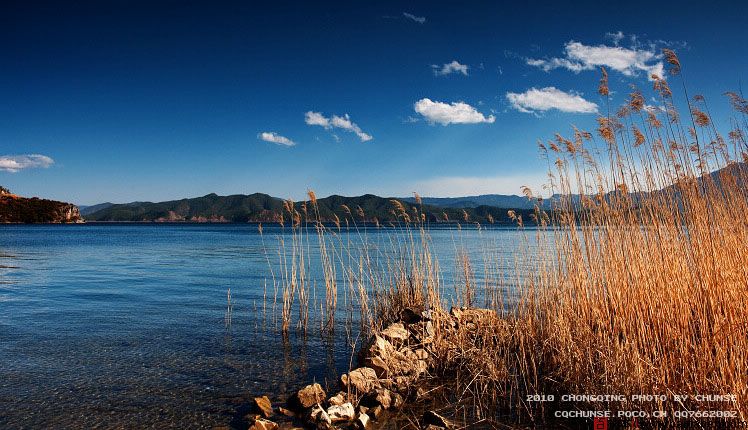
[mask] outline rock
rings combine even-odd
[[[292,411],[283,407],[279,407],[278,409],[278,413],[288,417],[294,417],[297,415]]]
[[[371,357],[367,357],[365,360],[365,364],[369,367],[373,369],[378,377],[382,378],[386,377],[389,373],[389,366],[385,360],[385,359],[379,356],[375,356]]]
[[[378,385],[378,380],[376,372],[374,369],[367,367],[361,367],[341,376],[341,381],[344,387],[349,387],[355,389],[358,393],[363,394],[367,393]]]
[[[418,377],[428,369],[428,364],[426,360],[428,357],[428,353],[424,349],[420,348],[418,350],[414,351],[408,348],[406,348],[402,351],[404,356],[408,359],[408,363],[401,365],[401,370],[405,370],[402,373]]]
[[[361,404],[368,406],[373,408],[379,406],[385,409],[391,409],[393,401],[392,394],[390,390],[384,388],[380,388],[373,391],[362,397]]]
[[[355,410],[353,406],[350,402],[348,402],[341,405],[334,405],[328,408],[327,413],[332,423],[347,421],[352,421],[355,417]]]
[[[340,392],[334,396],[329,398],[328,400],[328,404],[331,405],[341,405],[347,401],[346,398],[346,393],[342,392]]]
[[[400,313],[400,319],[403,323],[408,324],[412,324],[420,322],[422,318],[419,314],[408,308],[404,308]]]
[[[386,389],[377,390],[374,400],[385,409],[390,409],[393,405],[393,393]]]
[[[321,425],[324,429],[324,426],[331,426],[332,422],[329,416],[325,410],[318,404],[316,404],[309,410],[306,417],[306,421],[311,424],[315,424],[319,428]]]
[[[360,429],[365,429],[369,426],[370,420],[369,416],[365,413],[360,413],[356,421],[356,426]]]
[[[396,350],[390,342],[384,338],[378,335],[374,335],[371,340],[367,349],[366,350],[366,357],[386,357],[392,354]]]
[[[423,345],[431,343],[435,334],[434,329],[433,323],[430,321],[426,321],[415,324],[409,326],[415,344],[419,344]]]
[[[279,429],[278,424],[268,420],[261,418],[254,421],[252,426],[249,427],[249,430],[275,430]]]
[[[318,403],[324,401],[326,397],[326,393],[318,383],[314,383],[306,386],[300,390],[290,399],[289,404],[298,409],[306,409],[311,407]]]
[[[423,419],[423,423],[428,426],[434,426],[438,428],[445,428],[449,429],[453,427],[453,424],[449,420],[433,411],[428,411],[424,412]]]
[[[375,335],[371,342],[364,360],[365,366],[373,368],[378,378],[391,378],[400,375],[409,375],[417,372],[416,358],[410,359],[404,353],[397,350],[388,340],[381,336]],[[412,356],[412,351],[408,348],[404,346],[403,351],[410,351]]]
[[[272,405],[270,399],[266,396],[259,397],[255,397],[254,400],[255,405],[261,413],[265,418],[270,418],[273,414],[273,410]]]
[[[381,332],[381,335],[386,339],[393,345],[401,345],[405,343],[409,337],[409,332],[405,328],[403,324],[399,323],[393,323]]]

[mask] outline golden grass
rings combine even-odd
[[[294,224],[290,251],[282,242],[280,256],[284,333],[291,327],[291,309],[299,292],[309,297],[310,246],[317,247],[325,288],[325,302],[319,305],[328,331],[334,328],[340,286],[345,298],[343,306],[351,316],[356,311],[364,328],[375,328],[394,320],[402,307],[431,309],[435,316],[435,377],[451,379],[456,397],[470,400],[470,417],[486,420],[508,415],[515,420],[543,420],[549,406],[526,401],[527,394],[688,394],[735,394],[736,402],[708,404],[687,400],[683,402],[591,403],[590,408],[666,411],[669,417],[653,420],[655,425],[679,423],[672,412],[707,408],[738,411],[741,422],[748,420],[748,219],[748,169],[737,161],[748,159],[745,131],[748,102],[735,93],[727,93],[736,112],[727,140],[718,132],[703,96],[686,99],[688,108],[682,121],[667,80],[652,77],[662,110],[647,109],[641,91],[634,90],[622,110],[598,118],[597,135],[574,128],[569,138],[559,135],[539,147],[549,166],[549,191],[562,196],[550,211],[537,206],[532,220],[538,228],[524,230],[525,220],[510,211],[525,237],[516,254],[513,284],[519,285],[515,305],[501,291],[507,276],[491,256],[484,256],[484,283],[477,282],[467,253],[459,251],[453,292],[444,287],[436,257],[432,255],[427,226],[419,212],[420,196],[414,208],[393,199],[393,213],[403,228],[388,236],[386,244],[373,238],[350,217],[353,230],[344,236],[338,228],[325,227],[314,214],[317,199],[310,193],[311,216],[305,213]],[[500,317],[471,334],[450,329],[445,322],[449,305],[483,305],[495,309]],[[673,51],[664,51],[672,76],[680,74],[681,63]],[[307,329],[309,300],[304,298],[299,326]],[[599,92],[609,98],[607,74],[604,70]],[[306,232],[311,222],[318,240],[312,245]],[[289,203],[289,218],[296,219],[297,209]],[[534,198],[530,189],[522,189],[528,198]],[[709,173],[722,168],[718,176]]]

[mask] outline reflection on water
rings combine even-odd
[[[274,295],[261,239],[255,225],[79,225],[71,226],[5,226],[0,228],[0,428],[201,428],[230,423],[254,395],[267,394],[280,400],[300,385],[314,380],[335,385],[338,373],[349,367],[354,341],[358,342],[355,323],[346,327],[342,321],[334,336],[293,333],[285,339],[280,333],[277,314],[272,314]],[[510,274],[514,263],[511,254],[519,239],[514,229],[482,230],[432,230],[433,247],[441,262],[445,280],[454,279],[454,255],[461,249],[469,250],[479,278],[482,255],[491,255],[490,264]],[[280,229],[265,227],[265,243],[269,250],[277,244],[272,238],[283,233]],[[368,233],[375,241],[386,236],[375,230]]]

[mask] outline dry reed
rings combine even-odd
[[[333,330],[340,283],[349,315],[356,311],[364,329],[377,328],[395,319],[402,308],[432,309],[437,333],[432,348],[437,365],[433,375],[451,383],[457,404],[469,399],[469,416],[482,422],[503,418],[535,421],[545,419],[550,405],[526,401],[530,394],[668,394],[733,394],[737,398],[730,403],[707,404],[692,401],[590,402],[590,408],[665,411],[667,417],[649,419],[653,425],[678,424],[674,411],[714,408],[738,411],[738,421],[716,420],[709,422],[727,425],[748,420],[748,265],[748,168],[739,161],[748,159],[745,127],[748,103],[736,93],[727,93],[736,112],[728,139],[723,139],[701,96],[688,101],[687,124],[682,122],[667,80],[653,76],[654,90],[663,109],[653,110],[645,106],[643,94],[635,89],[619,114],[598,117],[598,139],[588,132],[574,129],[569,139],[560,135],[540,148],[549,165],[549,191],[560,194],[549,209],[525,187],[523,193],[538,203],[533,218],[538,228],[525,230],[522,218],[511,210],[509,214],[521,230],[523,239],[515,255],[514,270],[508,277],[493,257],[484,255],[484,284],[477,283],[469,256],[458,247],[457,276],[452,297],[446,293],[436,257],[432,253],[427,223],[417,207],[411,208],[399,200],[391,200],[398,227],[384,243],[360,230],[349,208],[344,219],[355,227],[343,237],[339,220],[333,229],[321,223],[314,194],[309,194],[320,265],[325,286],[324,329]],[[303,221],[293,225],[291,251],[281,242],[280,262],[283,299],[283,331],[288,332],[297,290],[308,296],[311,259],[303,253],[306,215]],[[448,304],[474,306],[479,298],[499,316],[473,332],[454,330],[448,323]],[[681,74],[681,63],[673,50],[664,52],[672,77]],[[604,68],[599,93],[609,99],[607,74]],[[517,286],[511,298],[504,292],[508,284]],[[302,315],[300,324],[305,328],[309,318]]]

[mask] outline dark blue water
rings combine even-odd
[[[237,412],[252,396],[264,394],[280,399],[299,386],[314,380],[334,386],[338,374],[349,367],[351,348],[342,317],[334,338],[324,337],[312,329],[306,337],[294,329],[285,341],[278,327],[279,303],[273,315],[273,293],[267,256],[276,270],[278,239],[290,240],[289,234],[276,227],[265,227],[263,237],[258,234],[257,225],[93,225],[0,226],[0,428],[208,428],[238,420]],[[498,269],[510,273],[514,263],[511,256],[520,239],[515,229],[475,230],[431,230],[432,249],[440,259],[445,285],[456,281],[454,254],[463,248],[473,255],[477,278],[481,279],[480,266],[487,255]],[[365,237],[374,247],[392,244],[393,231],[372,229]],[[325,289],[320,286],[314,298],[310,326],[318,324],[314,318]],[[342,235],[361,239],[359,232]],[[231,290],[230,310],[227,293]]]

